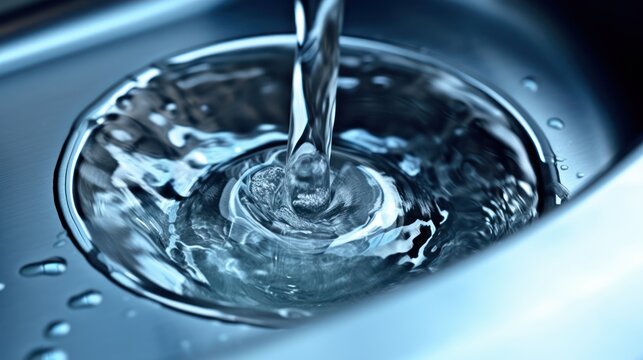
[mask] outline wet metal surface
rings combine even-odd
[[[25,58],[8,61],[0,72],[0,165],[0,194],[3,204],[0,208],[0,321],[5,332],[1,343],[3,359],[23,358],[36,348],[63,348],[70,358],[83,359],[119,358],[157,359],[220,354],[240,344],[251,346],[251,340],[263,337],[268,330],[201,319],[161,307],[154,302],[136,297],[112,283],[90,265],[65,235],[54,202],[54,170],[64,141],[74,120],[82,110],[120,78],[168,54],[222,39],[258,34],[292,32],[291,2],[240,1],[236,2],[212,2],[212,6],[191,14],[169,10],[150,19],[143,8],[145,26],[126,28],[137,22],[127,18],[133,14],[126,9],[102,20],[118,27],[108,27],[76,42],[59,44],[57,48],[32,49]],[[431,54],[490,84],[497,84],[500,92],[508,94],[542,127],[556,152],[570,169],[561,174],[563,184],[574,193],[598,174],[610,161],[627,135],[618,133],[605,121],[609,118],[573,65],[575,61],[556,39],[561,39],[528,18],[530,11],[516,6],[506,10],[499,2],[491,2],[483,8],[469,8],[458,2],[421,2],[415,6],[390,9],[385,2],[368,2],[370,12],[359,12],[364,3],[356,1],[347,5],[345,34],[378,38],[426,47]],[[21,266],[60,256],[66,260],[66,272],[58,276],[23,277],[20,273]],[[90,309],[75,309],[68,306],[69,298],[91,290],[102,293],[101,303]],[[51,340],[43,332],[51,321],[67,321],[72,329],[69,335]],[[546,127],[547,120],[555,116],[566,121],[563,130]],[[526,76],[531,76],[539,83],[536,91],[525,88],[520,81]],[[88,32],[94,22],[79,21],[72,32]],[[6,41],[0,45],[0,55],[15,47],[16,42]],[[438,341],[439,330],[428,325],[427,335]],[[36,47],[46,44],[36,33],[29,44]],[[399,20],[376,24],[378,16]],[[25,61],[26,68],[14,61]]]

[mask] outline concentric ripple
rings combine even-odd
[[[330,205],[323,210],[304,214],[293,211],[283,185],[290,95],[293,38],[286,36],[269,36],[227,42],[180,55],[142,71],[107,94],[82,116],[70,137],[60,166],[59,197],[62,211],[78,243],[94,265],[122,285],[172,307],[201,315],[265,325],[280,325],[291,319],[305,317],[389,288],[410,277],[434,271],[486,247],[528,223],[554,201],[548,188],[554,176],[540,160],[546,158],[546,145],[527,135],[537,133],[506,101],[421,54],[377,42],[343,38],[334,140],[330,166],[331,182]],[[295,201],[317,201],[313,192]]]

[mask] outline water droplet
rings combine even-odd
[[[67,360],[68,358],[67,354],[62,350],[57,348],[49,347],[44,348],[39,348],[31,352],[27,357],[28,360]]]
[[[70,333],[71,328],[70,324],[65,321],[60,320],[56,321],[50,323],[47,327],[45,331],[45,335],[50,338],[56,338],[65,336]]]
[[[560,168],[561,170],[565,171],[569,169],[570,168],[566,165],[561,165]]]
[[[125,312],[125,317],[128,318],[133,318],[137,316],[137,314],[136,310],[132,309],[130,309]]]
[[[550,128],[557,130],[561,130],[565,128],[565,123],[560,118],[556,117],[551,117],[553,118],[548,119],[547,124]]]
[[[69,299],[68,304],[69,307],[74,309],[91,308],[97,306],[101,303],[103,298],[101,293],[95,290],[89,290],[74,296]]]
[[[218,335],[218,340],[221,342],[227,342],[229,339],[229,335],[224,333],[222,333]]]
[[[586,176],[585,175],[583,172],[577,172],[576,176],[579,180],[580,179]]]
[[[536,80],[531,76],[526,76],[528,77],[524,77],[521,81],[522,86],[529,90],[533,92],[537,92],[539,87],[539,86]]]
[[[21,275],[28,277],[32,277],[36,276],[43,275],[53,276],[60,275],[66,271],[67,265],[66,261],[62,258],[58,257],[54,257],[40,262],[32,263],[26,265],[22,267],[19,271]]]
[[[57,240],[58,239],[65,239],[67,238],[67,234],[65,230],[61,231],[56,235]]]
[[[3,291],[6,287],[7,286],[3,283],[0,283],[0,291]]]

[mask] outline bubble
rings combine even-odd
[[[358,68],[361,64],[361,59],[357,57],[348,56],[344,56],[340,58],[340,63],[342,67],[347,67]]]
[[[129,111],[133,110],[134,106],[131,96],[127,95],[120,97],[116,100],[116,105],[120,110],[125,111]]]
[[[557,130],[561,130],[565,128],[565,123],[559,118],[557,117],[553,117],[547,120],[547,125],[551,128]]]
[[[70,324],[65,321],[59,320],[51,323],[47,326],[45,331],[45,335],[50,338],[56,338],[65,336],[70,333],[71,328]]]
[[[277,129],[277,126],[274,124],[260,124],[257,128],[258,131],[266,132],[269,131],[273,131]]]
[[[373,84],[380,86],[384,88],[389,88],[392,84],[393,80],[389,77],[385,76],[376,76],[371,79]]]
[[[164,126],[167,124],[167,120],[164,116],[160,114],[155,112],[151,112],[148,116],[149,120],[153,123],[159,126]]]
[[[97,306],[101,304],[103,299],[102,294],[95,290],[88,290],[70,298],[68,302],[68,306],[73,309],[77,309],[92,308]]]
[[[569,169],[569,166],[565,165],[561,165],[560,168],[561,170],[565,171]]]
[[[125,313],[125,317],[128,318],[133,318],[137,316],[137,311],[133,309],[128,309]]]
[[[171,117],[175,117],[177,115],[178,109],[177,104],[173,102],[169,102],[164,105],[163,110],[168,113]]]
[[[0,291],[3,291],[6,287],[6,285],[5,284],[0,282]]]
[[[40,262],[32,263],[28,264],[24,266],[19,270],[20,274],[26,277],[31,277],[43,275],[51,276],[55,276],[63,274],[67,268],[67,264],[65,259],[58,257],[47,259]]]
[[[576,175],[577,178],[580,179],[585,177],[585,174],[582,172],[577,172]]]
[[[537,92],[539,88],[538,82],[531,76],[525,76],[521,81],[522,86],[527,89],[533,92]]]
[[[293,210],[302,216],[307,216],[319,213],[328,207],[330,201],[329,182],[330,176],[329,171],[329,165],[326,158],[322,155],[318,153],[305,153],[301,155],[295,155],[295,161],[289,162],[285,180],[285,184]]]
[[[338,79],[337,87],[341,89],[349,90],[357,88],[360,84],[360,80],[355,78],[343,77],[342,77]]]
[[[207,166],[209,163],[207,156],[202,152],[198,151],[193,151],[186,157],[186,161],[189,166],[196,169],[201,169]]]
[[[212,110],[210,106],[207,104],[203,104],[198,108],[200,109],[202,113],[207,114],[205,115],[211,114]]]
[[[115,139],[122,142],[127,142],[132,140],[133,138],[130,133],[127,132],[123,130],[117,129],[116,129],[111,132],[111,136]]]

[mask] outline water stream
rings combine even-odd
[[[336,105],[336,94],[340,55],[339,38],[343,20],[343,0],[295,0],[295,15],[297,46],[293,74],[292,97],[287,156],[286,177],[286,194],[291,207],[299,214],[305,216],[314,216],[327,208],[331,199],[330,178],[330,160],[333,128]]]

